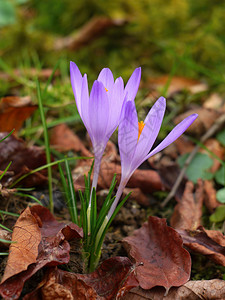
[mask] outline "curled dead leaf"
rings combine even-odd
[[[204,192],[203,185],[204,187],[202,180],[198,180],[197,187],[196,185],[196,190],[194,193],[194,186],[193,182],[189,181],[186,184],[184,192],[182,198],[175,207],[174,210],[173,214],[170,221],[172,227],[176,229],[189,229],[193,230],[197,228],[201,223],[202,212],[202,208],[204,197]]]
[[[91,300],[105,300],[118,299],[123,296],[132,288],[139,285],[134,276],[134,271],[132,267],[132,264],[127,257],[114,257],[103,262],[96,271],[90,274],[77,274],[68,272],[55,268],[51,268],[42,282],[35,291],[24,297],[24,300],[29,300],[40,299],[37,297],[42,297],[45,299],[68,299]]]
[[[140,288],[135,288],[130,291],[122,300],[147,300],[145,299],[154,300],[173,300],[177,299],[182,300],[200,300],[204,299],[217,300],[225,300],[225,281],[217,279],[212,280],[207,280],[189,281],[182,286],[177,288],[171,288],[167,295],[165,295],[165,291],[159,287],[154,288],[150,290],[144,290]]]
[[[9,132],[13,130],[17,131],[22,127],[23,123],[26,119],[30,117],[37,108],[37,105],[32,105],[30,97],[26,97],[8,96],[9,97],[5,97],[0,100],[0,132]]]
[[[12,135],[11,135],[6,139],[0,143],[0,154],[1,152],[0,160],[0,164],[2,171],[6,168],[11,161],[13,161],[8,170],[14,173],[14,175],[12,178],[11,172],[9,175],[5,175],[2,180],[3,184],[10,179],[11,183],[23,175],[28,173],[32,170],[46,164],[46,158],[45,151],[39,147],[35,146],[27,147],[25,142],[21,139],[19,139]],[[27,179],[23,180],[23,186],[34,186],[39,184],[43,184],[47,182],[47,178],[45,176],[46,170],[33,174]],[[0,140],[5,137],[8,133],[0,133]]]
[[[223,234],[221,232],[217,231],[210,230],[206,230],[201,226],[196,230],[187,230],[177,229],[183,240],[184,245],[190,250],[208,257],[215,262],[220,265],[225,266],[225,238]]]
[[[180,115],[175,118],[175,124],[177,124],[183,120],[185,118],[190,115],[194,113],[198,113],[198,117],[193,124],[185,131],[188,133],[195,136],[199,137],[201,136],[211,127],[221,114],[215,110],[203,108],[197,108],[199,109],[190,110]]]
[[[127,237],[122,240],[123,244],[129,255],[136,263],[136,277],[142,289],[150,289],[155,286],[163,286],[168,290],[173,286],[179,286],[187,282],[190,276],[191,266],[191,260],[190,255],[182,246],[183,243],[181,238],[177,232],[166,224],[166,220],[155,217],[149,217],[148,221],[139,229],[135,231],[132,236]]]
[[[64,124],[60,124],[52,129],[51,132],[50,144],[58,151],[64,152],[65,151],[73,150],[76,152],[81,152],[82,157],[83,156],[89,156],[91,157],[92,155],[86,148],[83,143],[80,139],[68,126]]]
[[[216,139],[212,138],[210,139],[209,139],[203,144],[206,146],[207,150],[211,151],[213,153],[223,161],[225,153],[225,149]],[[216,158],[210,154],[204,149],[202,149],[201,152],[204,153],[208,154],[212,159],[213,160],[213,164],[209,171],[213,173],[214,173],[219,169],[221,165],[220,161]]]
[[[27,269],[30,264],[35,263],[38,255],[38,247],[41,240],[41,233],[36,218],[32,214],[29,207],[20,215],[15,225],[12,235],[12,241],[15,242],[11,244],[9,254],[7,265],[1,283],[5,282],[9,278]]]
[[[213,213],[217,206],[223,205],[217,201],[216,196],[216,191],[213,185],[213,182],[211,181],[206,181],[208,180],[204,181],[204,189],[205,193],[204,202],[205,205],[210,212]]]
[[[193,94],[197,93],[202,92],[208,89],[207,85],[204,83],[190,78],[174,76],[171,79],[170,75],[166,75],[156,78],[151,78],[148,80],[151,89],[155,89],[159,90],[161,88],[165,87],[168,82],[169,86],[167,92],[167,97],[169,97],[173,94],[179,92],[183,90],[187,90]]]
[[[83,230],[74,224],[66,224],[57,222],[47,208],[36,204],[34,207],[28,208],[22,213],[15,226],[15,232],[13,232],[13,238],[19,242],[11,245],[11,251],[3,279],[0,286],[0,293],[4,299],[17,299],[20,295],[24,284],[32,275],[45,266],[55,266],[61,264],[69,263],[69,257],[70,247],[67,239],[76,238],[80,239],[83,235]]]

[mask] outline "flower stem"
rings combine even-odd
[[[101,163],[101,159],[97,158],[95,158],[94,167],[93,177],[91,190],[89,202],[89,207],[91,207],[91,203],[92,195],[93,188],[95,188],[95,190],[97,189],[97,185],[98,179],[100,168]]]
[[[115,210],[118,203],[125,187],[127,183],[127,180],[122,180],[122,177],[116,194],[116,195],[115,199],[106,217],[109,221],[114,211]]]

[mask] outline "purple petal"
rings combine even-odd
[[[106,131],[108,123],[109,115],[109,102],[108,98],[107,93],[102,83],[96,80],[93,85],[90,96],[89,105],[89,123],[91,124],[93,139],[92,138],[93,146],[94,147],[99,146],[96,144],[100,144],[105,143],[106,137]]]
[[[81,97],[82,79],[83,79],[81,74],[77,66],[74,62],[71,61],[70,64],[70,73],[71,83],[72,87],[76,102],[78,111],[80,115],[81,109]]]
[[[124,86],[123,79],[120,77],[116,79],[116,80],[111,91],[107,92],[109,99],[109,112],[110,110],[109,118],[108,127],[107,130],[110,137],[113,132],[114,132],[119,123],[122,107],[124,100]]]
[[[141,68],[139,67],[140,68],[136,68],[131,76],[128,81],[125,88],[125,95],[127,92],[127,100],[129,100],[133,101],[135,98],[139,87],[141,76]]]
[[[155,103],[152,107],[147,116],[145,119],[144,123],[145,125],[140,136],[137,146],[135,154],[135,157],[140,158],[140,161],[148,154],[152,147],[158,135],[164,115],[166,107],[166,102],[165,98],[161,97],[155,102]]]
[[[183,133],[194,121],[198,116],[198,114],[192,114],[186,118],[175,127],[167,136],[154,150],[149,153],[145,159],[147,159],[165,148],[176,140],[179,136],[183,134]]]
[[[114,78],[112,73],[110,69],[108,68],[104,68],[100,73],[97,80],[103,83],[104,87],[108,90],[112,90],[111,89],[113,86],[114,82]]]
[[[135,106],[134,101],[128,101],[123,103],[122,113],[119,126],[118,134],[118,138],[119,150],[121,159],[122,177],[126,177],[129,173],[132,161],[135,151],[137,145],[138,133],[138,121],[137,114]]]
[[[83,122],[88,131],[88,132],[91,137],[91,129],[89,115],[89,93],[88,88],[87,75],[85,74],[82,81],[81,101],[81,115],[80,113]]]

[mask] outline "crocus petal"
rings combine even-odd
[[[88,131],[88,132],[91,137],[91,126],[89,116],[89,93],[88,88],[87,75],[85,74],[82,81],[81,100],[82,98],[81,105],[81,115],[80,113],[83,122]]]
[[[113,86],[112,90],[108,92],[107,93],[109,100],[109,109],[110,113],[109,116],[109,120],[107,130],[109,136],[113,135],[112,134],[115,130],[119,123],[120,116],[124,99],[124,85],[123,80],[120,76],[119,78],[117,78],[114,85]]]
[[[198,116],[198,114],[192,114],[186,118],[175,127],[160,144],[152,151],[147,156],[144,160],[145,160],[162,150],[175,141],[179,136],[183,134],[183,133],[194,121]]]
[[[90,96],[89,105],[89,122],[91,123],[92,131],[92,135],[91,137],[94,149],[99,144],[104,144],[108,141],[105,141],[106,137],[106,131],[108,123],[109,113],[109,101],[106,90],[105,89],[102,83],[96,80],[93,85]]]
[[[77,108],[80,115],[81,113],[81,95],[82,83],[82,79],[83,79],[81,74],[77,66],[74,62],[71,61],[70,64],[70,73],[71,83],[77,106]]]
[[[132,161],[135,151],[137,145],[138,133],[138,119],[134,101],[128,101],[123,103],[123,105],[121,117],[119,125],[118,136],[118,141],[121,160],[122,176],[125,177],[129,174]]]
[[[125,96],[127,93],[127,99],[129,102],[129,100],[133,101],[135,99],[138,89],[140,83],[141,75],[141,68],[139,67],[140,68],[136,68],[131,76],[128,81],[125,88]]]
[[[103,83],[103,84],[106,89],[110,91],[113,86],[114,82],[114,78],[112,73],[110,69],[108,68],[104,68],[100,73],[97,80]]]
[[[165,111],[166,107],[166,101],[164,97],[160,97],[155,103],[152,107],[147,116],[145,119],[144,123],[145,125],[141,133],[137,146],[135,154],[135,158],[140,160],[141,161],[150,151],[158,135],[161,126]]]

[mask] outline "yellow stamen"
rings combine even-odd
[[[138,140],[139,140],[141,133],[145,125],[143,121],[139,122],[138,123],[138,128],[139,126],[138,131]]]
[[[108,92],[108,90],[109,89],[105,88],[106,92]]]

